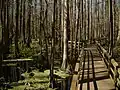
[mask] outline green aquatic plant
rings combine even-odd
[[[26,72],[21,75],[25,77],[25,80],[22,80],[18,81],[18,85],[14,86],[13,89],[9,89],[12,90],[56,90],[54,89],[49,88],[50,84],[49,80],[50,82],[49,73],[50,75],[50,70],[46,70],[43,72],[39,72],[39,70],[34,70],[30,73]],[[62,79],[57,79],[60,80],[64,79],[70,76],[68,75],[70,74],[66,74],[65,71],[59,70],[54,70],[54,75],[58,76]]]

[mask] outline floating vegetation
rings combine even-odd
[[[66,74],[66,72],[61,70],[57,71],[53,74],[60,76],[58,77],[60,77],[64,79],[70,76],[69,74]]]
[[[50,70],[46,70],[43,72],[39,72],[39,70],[33,70],[32,72],[28,73],[26,72],[21,75],[25,77],[25,80],[22,80],[18,81],[18,85],[13,87],[13,89],[8,89],[11,90],[56,90],[54,89],[49,88],[50,84],[49,80],[50,82],[49,73],[50,75]],[[69,74],[66,74],[65,71],[59,70],[54,70],[54,75],[55,75],[61,78],[61,79],[65,79],[65,78],[69,77]]]

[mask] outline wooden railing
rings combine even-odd
[[[80,73],[82,66],[81,68],[82,65],[84,53],[84,48],[81,48],[80,54],[77,60],[77,62],[75,66],[75,71],[72,79],[71,88],[70,90],[77,90],[77,89],[79,82],[79,77],[80,79],[79,75],[80,77]]]
[[[3,62],[3,65],[6,65],[4,66],[14,64],[21,66],[19,67],[22,67],[27,70],[28,70],[29,64],[28,66],[29,62],[33,61],[33,59],[10,59],[8,60],[3,60],[2,64]]]
[[[18,81],[21,77],[21,74],[23,70],[28,71],[29,65],[31,61],[32,64],[33,59],[11,59],[7,60],[3,60],[2,65],[2,69],[3,73],[2,73],[5,78],[6,81],[14,82]]]
[[[115,59],[112,58],[107,52],[100,44],[100,42],[99,44],[96,40],[96,43],[98,47],[98,49],[101,55],[103,60],[104,60],[107,70],[108,68],[108,73],[117,90],[120,90],[120,68],[118,64],[115,60]]]

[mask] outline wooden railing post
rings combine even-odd
[[[110,73],[111,64],[111,60],[108,64],[108,75],[112,73]]]
[[[108,63],[108,75],[112,73],[110,73],[111,70],[110,69],[112,65],[111,62],[111,58],[108,54],[107,58],[108,57],[107,59]]]
[[[116,90],[117,88],[117,78],[119,77],[118,72],[118,70],[119,66],[116,66],[115,71],[115,75],[114,79]]]
[[[110,56],[107,51],[100,45],[100,42],[99,44],[97,40],[96,43],[102,52],[102,56],[106,59],[104,60],[107,61],[106,63],[108,70],[108,74],[113,82],[115,86],[115,90],[120,90],[120,70],[118,62],[116,62],[116,60],[111,58],[111,54]]]
[[[84,48],[82,48],[80,54],[79,58],[80,58],[78,71],[78,75],[76,83],[76,90],[78,87],[79,81],[81,68],[83,60],[84,54]]]
[[[71,89],[69,90],[77,90],[78,88],[80,75],[81,68],[83,60],[84,54],[84,48],[81,48],[80,54],[77,61],[74,72],[73,79],[72,77]]]

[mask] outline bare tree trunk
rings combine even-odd
[[[54,66],[54,62],[55,48],[55,24],[56,18],[55,20],[56,8],[57,0],[54,0],[54,8],[53,6],[54,9],[53,14],[53,18],[52,31],[52,51],[51,49],[52,53],[51,51],[52,56],[51,60],[50,73],[50,87],[53,88],[54,88],[54,77],[53,76],[54,72],[53,74]]]
[[[69,20],[69,0],[65,0],[65,7],[67,7],[67,17],[66,15],[64,16],[66,20],[66,24],[64,21],[64,26],[65,24],[64,29],[64,38],[63,43],[64,41],[63,54],[63,58],[62,67],[60,68],[65,69],[67,68],[68,54],[68,30],[70,29],[69,24],[70,23]],[[65,29],[65,27],[66,27],[66,28]]]
[[[93,8],[92,4],[92,0],[91,1],[91,38],[90,38],[92,43],[94,35],[93,28],[93,19],[92,21],[93,18],[92,13],[93,15],[93,11],[92,6]]]
[[[0,78],[3,74],[1,73],[3,73],[2,71],[2,67],[3,53],[3,46],[2,48],[3,44],[3,39],[4,29],[3,25],[4,27],[4,22],[3,24],[4,20],[4,17],[3,19],[4,13],[4,5],[5,1],[4,0],[0,0],[0,12],[1,16],[0,14],[1,21],[0,19],[1,23],[0,23],[3,28],[1,28],[2,32],[2,40],[0,42]]]
[[[59,43],[59,46],[60,47],[59,50],[60,50],[60,55],[62,56],[62,0],[59,0],[60,7],[59,7],[59,14],[60,16],[59,16],[59,28],[60,28],[60,37],[59,38],[60,38],[60,41],[59,41],[60,43]],[[63,58],[61,57],[61,58]]]
[[[84,3],[83,3],[83,0],[82,0],[82,10],[81,13],[82,13],[82,27],[81,28],[82,28],[82,31],[84,31],[84,14],[83,14]],[[82,36],[82,41],[85,38]],[[82,34],[82,35],[84,35]]]
[[[119,22],[118,20],[119,24],[118,22],[119,27],[117,28],[119,28],[118,32],[117,41],[120,40],[120,8],[118,12],[119,12],[118,16],[119,14]]]
[[[89,0],[88,1],[88,42],[90,42],[90,35],[89,37],[90,31],[90,4],[89,6],[90,2]]]
[[[28,9],[29,7],[28,16],[27,25],[28,33],[27,42],[27,46],[30,47],[31,39],[31,14],[32,8],[31,10],[32,4],[32,0],[29,0],[28,3]]]
[[[18,45],[18,41],[19,29],[19,0],[16,0],[16,24],[15,37],[15,53],[16,59],[18,56],[19,50]]]
[[[23,35],[23,39],[24,45],[26,42],[26,33],[25,35],[26,29],[26,19],[25,21],[26,13],[26,0],[24,0],[23,5],[23,32],[22,30]]]
[[[86,7],[87,9],[86,4],[86,0],[83,1],[85,1],[84,8],[84,37],[85,35],[84,40],[87,40],[86,36],[87,38],[86,32],[87,28],[86,30],[86,24],[87,20],[86,16],[87,18],[86,13]]]
[[[39,20],[40,24],[39,22],[40,26],[39,33],[39,38],[38,36],[39,40],[39,43],[41,47],[41,53],[42,51],[42,41],[41,37],[42,33],[41,35],[42,31],[42,2],[44,1],[40,0],[40,22]],[[36,33],[35,37],[37,37],[37,30]]]
[[[110,0],[110,43],[111,41],[110,46],[110,53],[112,56],[113,52],[113,35],[114,37],[113,32],[113,14],[112,9],[113,5],[112,4],[112,0]]]
[[[113,22],[114,30],[113,28],[114,32],[113,34],[114,34],[113,42],[114,40],[113,45],[114,48],[115,46],[115,44],[117,40],[117,35],[118,31],[117,26],[117,16],[119,16],[117,10],[116,0],[114,0],[114,5],[113,3],[114,11],[113,17],[114,15],[113,19],[114,18]]]
[[[19,34],[20,32],[20,37],[24,37],[22,35],[22,18],[23,20],[22,14],[22,10],[23,4],[23,0],[20,0],[20,30]]]
[[[99,12],[99,0],[97,0],[97,39],[100,38],[100,31],[101,33],[99,26],[100,28],[99,20],[100,22],[99,17],[100,17]]]
[[[75,36],[75,46],[74,50],[75,60],[76,60],[77,56],[77,47],[78,37],[77,39],[78,35],[79,22],[79,17],[78,19],[76,18],[77,14],[77,9],[76,8],[77,2],[78,1],[74,0],[74,10],[75,8],[74,13],[74,28],[75,34],[74,32]],[[76,25],[76,21],[77,23],[77,28]],[[74,61],[75,64],[76,61],[75,61]]]
[[[70,20],[71,21],[70,25],[71,23],[71,47],[70,47],[71,49],[70,58],[71,63],[73,59],[73,37],[74,39],[73,35],[74,29],[73,20],[73,15],[74,17],[73,13],[74,9],[73,11],[73,1],[75,0],[71,0],[71,6],[70,13],[70,17],[72,17]]]

